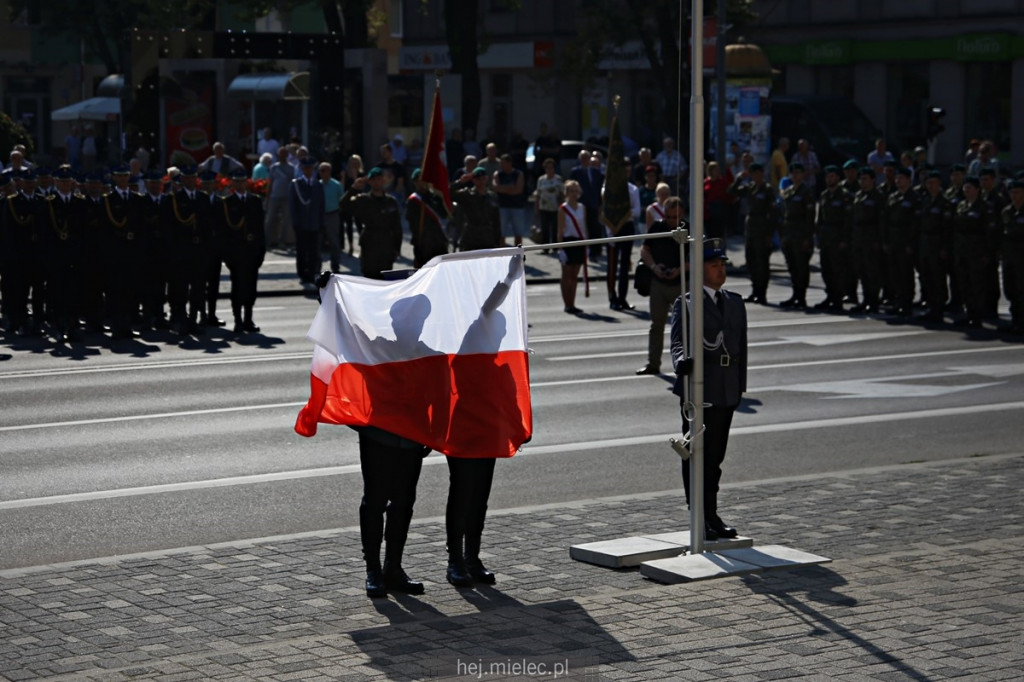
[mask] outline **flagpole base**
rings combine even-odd
[[[673,584],[756,573],[764,571],[788,569],[822,564],[832,562],[829,558],[778,545],[767,545],[756,548],[752,547],[721,550],[649,561],[640,564],[640,573],[649,579],[666,584]]]
[[[690,532],[687,530],[661,534],[638,536],[574,545],[570,547],[570,557],[575,560],[609,568],[626,568],[638,566],[648,561],[676,557],[691,550]],[[704,543],[705,547],[712,550],[724,550],[749,548],[753,546],[753,539],[746,537],[739,537],[732,539],[723,539]]]

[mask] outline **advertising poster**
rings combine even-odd
[[[765,83],[731,80],[726,84],[726,122],[725,133],[727,148],[735,141],[741,150],[750,152],[756,162],[767,163],[771,153],[770,86]],[[711,149],[716,148],[718,136],[717,123],[717,87],[712,83],[710,88],[711,104],[709,116],[711,133]]]

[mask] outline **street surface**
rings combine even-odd
[[[354,526],[361,489],[356,433],[347,428],[322,425],[316,438],[302,439],[291,428],[307,393],[311,344],[303,337],[317,306],[313,300],[296,295],[261,298],[254,315],[263,333],[236,338],[222,330],[184,344],[164,333],[103,347],[59,351],[20,342],[0,344],[0,423],[0,570]],[[1024,408],[1024,347],[990,330],[972,332],[902,323],[890,318],[803,313],[748,304],[750,356],[747,399],[735,419],[723,481],[733,483],[1020,451]],[[674,490],[681,492],[680,461],[666,444],[680,427],[678,401],[671,393],[671,364],[666,353],[660,377],[636,377],[632,372],[646,361],[646,301],[635,297],[637,312],[611,312],[604,303],[602,283],[595,283],[593,297],[576,302],[587,314],[579,318],[564,314],[556,284],[528,285],[534,436],[518,456],[498,463],[490,507],[494,510]],[[419,486],[416,518],[443,516],[448,478],[443,456],[429,455]],[[744,295],[749,292],[745,277],[735,276],[726,286]],[[788,296],[788,287],[772,286],[770,301]]]

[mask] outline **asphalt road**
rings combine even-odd
[[[47,347],[0,343],[0,569],[109,556],[356,525],[361,484],[356,437],[348,428],[324,426],[312,440],[295,435],[291,425],[307,396],[311,344],[303,338],[317,304],[299,295],[262,300],[255,313],[263,334],[237,339],[219,331],[204,341],[181,344],[168,335],[56,353]],[[724,481],[741,481],[863,468],[867,466],[1019,451],[1024,413],[1024,344],[1010,342],[994,332],[929,328],[888,319],[824,315],[750,306],[750,367],[748,396],[734,422]],[[577,302],[591,314],[581,318],[565,315],[554,285],[528,287],[534,438],[517,457],[498,463],[490,507],[507,508],[681,488],[679,460],[666,443],[679,429],[678,402],[670,392],[670,377],[635,377],[632,370],[644,363],[648,322],[645,314],[610,312],[597,297]],[[444,458],[433,453],[425,462],[416,513],[419,518],[443,514],[447,485]],[[748,293],[741,278],[732,289]]]

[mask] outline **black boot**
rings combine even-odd
[[[473,583],[473,579],[468,572],[466,562],[462,554],[450,551],[448,565],[446,571],[446,580],[455,587],[470,587]]]
[[[241,306],[233,305],[232,308],[234,323],[233,331],[236,333],[241,333],[244,331],[243,318],[241,308]]]
[[[260,331],[260,328],[254,324],[253,319],[252,305],[248,305],[244,307],[244,318],[243,327],[244,331],[256,333]]]
[[[383,540],[384,526],[383,518],[376,514],[367,512],[364,508],[360,507],[360,530],[363,552],[367,570],[365,586],[367,596],[371,598],[385,597],[387,593],[380,561],[380,548]]]
[[[385,531],[386,539],[383,572],[385,586],[389,589],[410,594],[417,595],[424,593],[424,587],[421,582],[410,579],[403,569],[401,565],[405,542],[411,518],[397,518],[389,512],[387,527]]]
[[[467,534],[466,539],[465,566],[470,577],[477,582],[487,584],[495,584],[496,580],[494,573],[489,570],[484,566],[479,558],[479,553],[481,541],[480,535],[474,534]]]

